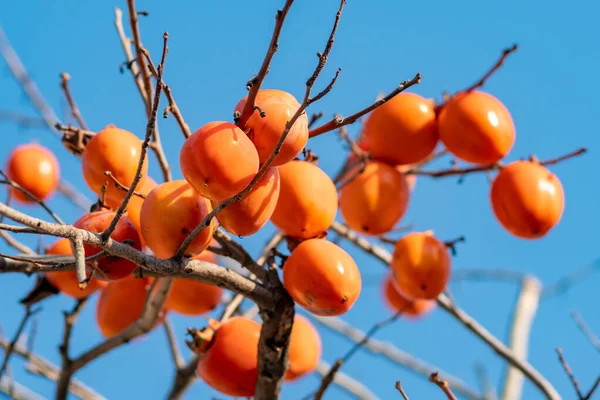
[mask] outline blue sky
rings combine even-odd
[[[561,1],[532,2],[426,1],[417,2],[348,0],[332,53],[320,83],[324,85],[338,66],[343,70],[332,93],[312,107],[312,111],[348,114],[369,104],[381,92],[387,92],[419,71],[423,73],[422,83],[411,91],[439,99],[444,90],[452,92],[471,84],[495,61],[502,49],[516,42],[521,48],[484,87],[508,107],[516,124],[517,141],[507,159],[512,160],[534,153],[541,159],[552,158],[585,145],[590,151],[585,156],[551,167],[565,186],[566,208],[561,222],[546,238],[529,242],[509,236],[494,219],[489,202],[489,186],[484,175],[468,176],[460,186],[455,178],[439,179],[419,178],[407,213],[401,224],[413,223],[417,230],[433,229],[443,240],[465,235],[467,239],[453,260],[453,269],[506,269],[534,274],[547,284],[599,258],[595,228],[599,222],[596,148],[600,145],[597,127],[600,57],[597,20],[600,4],[585,0],[568,7]],[[114,5],[126,10],[126,1],[101,2],[66,0],[58,2],[12,1],[3,6],[0,23],[48,101],[62,118],[69,121],[59,86],[59,73],[70,72],[72,89],[87,123],[95,131],[112,122],[141,136],[145,125],[143,107],[129,73],[118,73],[124,58],[114,25]],[[185,0],[170,3],[151,0],[138,2],[138,7],[151,13],[140,21],[143,41],[157,60],[164,30],[170,33],[170,51],[164,75],[192,131],[213,120],[230,120],[236,103],[246,94],[245,82],[257,72],[271,35],[275,12],[284,1],[240,2],[200,2]],[[598,375],[598,355],[577,329],[568,313],[575,308],[600,335],[600,320],[597,313],[599,276],[594,275],[563,295],[542,301],[532,331],[529,361],[549,379],[566,399],[574,393],[557,360],[554,348],[561,347],[585,391]],[[500,383],[506,364],[462,326],[441,310],[418,322],[399,321],[376,335],[458,376],[477,388],[474,363],[482,363],[494,384]],[[110,399],[163,398],[174,374],[162,329],[115,351],[77,373],[77,377]],[[294,4],[282,33],[280,45],[264,87],[286,90],[300,98],[316,61],[315,52],[323,49],[339,1],[307,0]],[[450,285],[456,302],[504,341],[518,288],[509,283],[475,282]],[[400,379],[411,398],[443,398],[433,384],[383,359],[363,351],[344,366],[343,371],[367,384],[380,398],[397,398],[393,383]],[[360,267],[365,283],[360,299],[344,319],[365,330],[389,315],[382,302],[378,284],[385,271],[381,265],[343,243]],[[64,150],[52,133],[37,129],[25,130],[0,121],[0,160],[17,144],[36,140],[57,152],[64,177],[92,197],[81,176],[79,161]],[[35,350],[59,363],[57,347],[62,331],[61,311],[72,306],[69,299],[54,297],[43,304]],[[0,276],[0,323],[6,335],[13,335],[23,312],[16,303],[34,281],[17,275]],[[321,156],[319,165],[329,174],[335,174],[346,151],[333,132],[310,141],[309,147]],[[0,108],[31,115],[35,113],[3,64],[0,79]],[[74,333],[73,350],[75,355],[102,339],[94,321],[95,298],[82,315]],[[165,149],[176,179],[182,178],[176,161],[183,138],[173,118],[159,121]],[[47,398],[53,397],[54,384],[24,372],[22,362],[13,363],[14,377]],[[324,343],[324,358],[331,363],[351,346],[348,341],[319,327]],[[320,382],[314,375],[284,388],[284,399],[299,399]],[[81,214],[58,195],[49,204],[67,221],[73,223]],[[255,256],[273,228],[270,224],[254,237],[241,240]],[[172,316],[181,343],[187,326],[200,326],[204,320]],[[199,381],[188,393],[187,398],[211,398],[215,393]],[[542,398],[531,384],[525,383],[524,399]],[[345,392],[333,387],[328,398],[346,398]],[[154,178],[161,176],[154,160],[149,171]],[[446,158],[437,167],[448,167]],[[10,251],[2,243],[0,252]]]

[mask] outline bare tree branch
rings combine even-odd
[[[589,327],[577,311],[571,311],[571,315],[575,322],[577,326],[581,331],[588,339],[592,345],[596,348],[596,350],[600,351],[600,339],[596,335]]]
[[[74,117],[80,127],[85,130],[88,130],[87,124],[85,122],[75,101],[70,90],[68,82],[70,81],[70,75],[67,73],[61,73],[61,87],[64,93],[70,108],[72,116]]]
[[[438,372],[435,372],[430,375],[429,380],[433,383],[437,385],[444,393],[446,396],[448,400],[458,400],[454,394],[453,394],[451,389],[447,381],[440,379]]]
[[[583,394],[580,388],[579,384],[572,371],[565,358],[564,357],[562,349],[558,348],[556,350],[559,360],[571,382],[574,388],[579,400],[583,400],[584,398]]]
[[[333,383],[355,397],[362,400],[378,400],[380,399],[363,384],[346,374],[340,371],[338,371],[333,378]],[[333,366],[321,359],[315,371],[322,376],[327,375]]]
[[[0,367],[0,380],[1,382],[4,373],[8,367],[11,356],[15,350],[18,341],[28,321],[33,315],[41,310],[40,308],[34,310],[30,306],[26,306],[24,315],[19,325],[12,341],[5,348],[5,352],[2,364]]]
[[[185,363],[178,345],[176,336],[171,322],[169,318],[165,317],[163,324],[164,329],[166,334],[174,364],[177,369],[183,368]]]

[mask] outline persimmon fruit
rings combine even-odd
[[[485,92],[477,91],[459,93],[443,106],[438,117],[438,122],[440,138],[447,150],[462,160],[479,165],[484,165],[496,163],[507,155],[514,145],[516,134],[512,118],[507,108],[495,97]]]
[[[257,149],[261,165],[265,163],[273,152],[283,133],[287,123],[301,106],[293,95],[284,91],[272,89],[263,89],[258,91],[255,103],[260,109],[256,109],[245,124],[244,129],[248,136],[252,141]],[[301,153],[307,143],[309,133],[307,116],[304,112],[295,122],[289,131],[280,149],[279,154],[275,156],[271,166],[279,166],[291,161]],[[247,100],[247,95],[235,106],[235,112],[242,112]],[[264,111],[264,118],[261,114],[260,110]]]
[[[390,274],[384,278],[382,292],[385,303],[389,310],[395,313],[401,312],[401,317],[409,319],[414,319],[419,318],[429,313],[436,305],[435,300],[421,299],[408,299],[398,291],[395,284],[392,276]]]
[[[561,220],[565,205],[564,190],[558,177],[542,165],[534,161],[515,161],[502,168],[492,183],[490,194],[492,208],[495,216],[500,223],[508,232],[517,237],[525,239],[538,239],[548,234]]]
[[[141,244],[142,242],[142,248],[146,246],[145,240],[141,234],[141,221],[140,219],[141,209],[144,199],[136,195],[133,195],[127,205],[125,214],[134,225],[140,234]],[[156,181],[149,176],[148,175],[142,183],[137,185],[135,191],[145,196],[147,196],[157,185]],[[119,203],[113,208],[117,209],[120,205]]]
[[[180,166],[183,176],[200,195],[214,201],[223,201],[242,191],[252,180],[257,174],[259,167],[259,157],[257,151],[252,142],[244,132],[233,123],[218,121],[214,121],[203,126],[191,135],[183,144],[180,154]]]
[[[324,239],[309,239],[298,244],[284,263],[283,272],[283,280],[284,286],[295,302],[315,315],[328,316],[335,316],[343,314],[350,310],[361,293],[361,277],[359,269],[350,255],[340,247],[331,242]]]
[[[391,269],[396,287],[400,293],[409,299],[421,299],[432,300],[436,298],[445,290],[451,274],[451,258],[448,250],[443,242],[433,236],[431,231],[410,233],[401,238],[396,244],[392,256]]]
[[[318,166],[306,161],[295,160],[279,167],[280,181],[280,191],[278,200],[270,221],[285,234],[296,238],[307,239],[318,236],[327,230],[333,222],[337,213],[338,205],[338,199],[337,190],[331,178],[322,170]]]
[[[376,161],[369,161],[362,172],[359,171],[362,165],[358,165],[347,173],[349,182],[340,191],[339,205],[341,213],[349,227],[361,233],[369,235],[380,235],[391,230],[405,213],[409,205],[410,191],[405,176],[392,166]]]
[[[414,93],[402,92],[371,112],[364,125],[363,138],[365,145],[374,159],[394,165],[399,165],[416,163],[425,159],[433,152],[439,141],[439,135],[436,120],[436,116],[432,102]]]
[[[13,149],[9,156],[6,167],[6,171],[8,178],[16,183],[35,197],[40,200],[44,201],[51,197],[58,187],[60,178],[60,169],[58,161],[53,153],[47,148],[35,143],[20,145]],[[35,203],[37,202],[17,189],[10,187],[11,196],[21,203]]]
[[[46,279],[60,292],[72,298],[79,300],[88,297],[107,286],[108,282],[103,281],[93,278],[88,282],[86,288],[80,289],[76,271],[51,271],[45,273]],[[60,238],[51,246],[46,251],[46,255],[72,255],[72,248],[69,240],[65,238]]]
[[[270,167],[247,195],[245,195],[241,200],[230,205],[221,211],[216,217],[222,227],[232,234],[240,236],[249,236],[259,231],[268,221],[271,217],[275,209],[279,197],[280,187],[280,179],[279,172],[277,167]],[[213,201],[212,206],[217,207],[219,203]]]
[[[182,279],[174,278],[172,284],[171,289],[165,302],[165,308],[176,313],[188,316],[195,316],[204,314],[214,309],[221,301],[223,294],[223,289],[217,286],[189,279]],[[195,260],[201,260],[217,264],[217,260],[213,253],[206,250],[190,259]]]
[[[108,181],[105,197],[106,203],[118,207],[124,199],[126,192],[118,188],[113,180],[105,175],[105,171],[109,171],[122,185],[129,187],[133,184],[136,174],[143,143],[136,135],[128,131],[109,125],[100,131],[90,139],[86,145],[81,157],[82,163],[82,172],[85,181],[92,191],[100,196],[103,185]],[[148,162],[147,158],[143,161],[141,173],[142,177],[139,186],[146,179],[148,168]]]
[[[255,388],[258,375],[258,349],[261,327],[258,323],[248,318],[235,316],[231,318],[219,326],[212,337],[207,349],[201,357],[197,368],[198,376],[212,388],[225,395],[235,397],[252,397],[255,392]]]
[[[182,243],[189,235],[212,210],[209,200],[199,195],[186,180],[177,180],[160,184],[149,193],[143,203],[140,214],[141,226],[141,232],[147,245],[157,257],[165,259],[174,256]],[[209,225],[201,231],[191,243],[187,250],[187,255],[195,255],[200,253],[208,247],[214,231],[214,218]]]
[[[131,274],[136,268],[136,264],[128,260],[115,256],[108,255],[87,264],[89,270],[94,270],[94,277],[101,280],[108,281],[114,281],[123,279]],[[84,215],[73,224],[74,227],[86,230],[95,233],[102,233],[108,228],[116,213],[110,210],[103,210],[101,211],[95,211]],[[117,225],[115,230],[110,236],[112,240],[123,243],[138,250],[142,250],[140,235],[132,222],[126,216],[122,216]],[[84,244],[85,258],[98,254],[103,249],[89,244]],[[73,245],[71,244],[73,253],[74,252]]]
[[[296,314],[294,318],[289,348],[289,367],[284,377],[285,381],[294,381],[316,370],[321,358],[322,348],[322,344],[320,336],[317,330],[311,322],[304,316]]]

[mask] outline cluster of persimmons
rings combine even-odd
[[[362,158],[356,153],[339,193],[333,181],[312,159],[299,159],[311,135],[305,112],[296,120],[278,152],[274,152],[290,118],[301,106],[291,94],[278,90],[259,90],[256,100],[256,108],[243,126],[223,121],[210,122],[198,129],[185,141],[180,152],[180,168],[184,179],[157,184],[147,173],[147,161],[143,162],[141,178],[111,238],[161,258],[172,258],[187,237],[216,206],[243,191],[255,178],[266,161],[275,154],[270,166],[245,197],[223,209],[188,246],[185,256],[215,263],[213,234],[218,225],[235,236],[252,236],[269,221],[296,244],[282,264],[284,286],[296,303],[314,315],[333,316],[344,314],[354,305],[361,291],[361,274],[351,255],[325,237],[339,210],[348,227],[364,235],[381,236],[394,229],[407,211],[417,166],[430,158],[440,143],[457,158],[477,166],[496,165],[510,152],[516,137],[512,117],[503,104],[490,94],[475,90],[461,92],[439,105],[414,93],[400,93],[367,115],[358,145],[370,157]],[[514,236],[532,239],[544,236],[559,221],[565,204],[560,181],[536,160],[514,162],[501,167],[491,186],[491,206],[500,224]],[[445,289],[451,275],[451,257],[446,245],[430,231],[409,233],[396,242],[389,275],[384,280],[382,293],[390,308],[412,318],[423,315],[433,307],[436,299]],[[82,154],[82,174],[89,187],[102,199],[101,205],[76,221],[73,226],[100,234],[108,227],[136,175],[143,143],[135,134],[109,125],[90,138]],[[89,262],[88,271],[93,277],[82,290],[74,271],[46,272],[46,279],[63,294],[79,299],[100,291],[95,318],[104,337],[117,335],[142,315],[150,278],[134,278],[135,263],[108,255]],[[233,396],[252,396],[256,381],[260,324],[248,318],[236,316],[219,323],[212,321],[193,349],[202,355],[198,369],[199,376],[215,390]],[[42,201],[54,193],[59,181],[59,165],[53,154],[35,143],[17,147],[8,160],[7,173],[12,181]],[[206,314],[222,302],[222,288],[191,280],[175,279],[164,310],[190,316]],[[317,331],[305,317],[296,315],[290,345],[290,366],[284,379],[292,381],[316,369],[321,353],[321,342]],[[48,249],[47,254],[74,254],[71,242],[61,238]],[[31,198],[12,188],[14,199],[32,203]],[[102,250],[85,244],[85,257],[96,255]],[[237,113],[243,111],[246,97],[235,106]]]

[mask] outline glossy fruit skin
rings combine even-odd
[[[439,136],[436,121],[436,117],[432,102],[414,93],[404,92],[399,94],[373,111],[369,116],[364,125],[363,138],[370,152],[374,159],[393,165],[411,164],[424,160],[433,152],[439,141]]]
[[[280,192],[276,207],[271,217],[271,222],[285,234],[296,238],[307,239],[315,237],[326,231],[332,224],[337,213],[338,205],[337,189],[329,176],[317,166],[309,162],[296,160],[279,167],[280,181]]]
[[[6,171],[8,177],[41,201],[46,200],[52,196],[59,184],[60,176],[60,169],[58,161],[52,152],[46,148],[40,145],[32,143],[17,146],[11,153],[7,162]],[[36,203],[36,201],[31,199],[19,190],[11,188],[11,196],[22,203]]]
[[[142,205],[140,216],[141,220],[141,232],[148,246],[157,257],[165,259],[174,256],[182,243],[189,235],[212,210],[210,203],[207,199],[197,194],[190,184],[184,180],[178,180],[163,183],[154,188],[148,195]],[[187,255],[195,255],[200,253],[208,247],[214,231],[214,220],[194,239],[187,250]]]
[[[198,316],[209,312],[219,305],[222,299],[223,293],[223,289],[217,286],[207,284],[203,282],[186,279],[174,279],[165,303],[165,308],[176,313],[189,316]],[[192,257],[192,260],[201,260],[217,264],[216,256],[208,251],[205,251],[196,256]]]
[[[52,271],[45,273],[45,276],[52,285],[62,293],[77,300],[85,298],[106,287],[109,283],[92,278],[84,289],[79,289],[79,282],[75,271]],[[56,241],[46,252],[47,255],[72,255],[72,248],[69,240],[65,238],[61,238]]]
[[[234,397],[250,397],[254,395],[258,372],[258,348],[261,326],[257,323],[250,319],[236,316],[223,323],[215,333],[211,346],[208,350],[200,359],[197,371],[200,378],[208,385],[222,394]]]
[[[322,348],[322,344],[320,336],[317,330],[306,317],[296,314],[294,320],[290,341],[289,350],[289,367],[284,377],[285,381],[294,381],[301,378],[314,371],[315,371],[321,358]]]
[[[408,299],[398,291],[394,282],[394,278],[389,274],[383,281],[382,293],[387,307],[391,312],[395,313],[402,312],[401,317],[408,319],[417,319],[427,314],[432,311],[436,304],[434,300],[417,299],[413,300]]]
[[[111,337],[120,333],[142,316],[147,295],[147,289],[152,282],[149,278],[136,278],[130,275],[124,279],[115,282],[111,282],[107,287],[102,290],[98,299],[96,311],[96,321],[102,335],[106,338]],[[158,320],[155,326],[159,325],[164,319],[164,313]]]
[[[146,246],[145,240],[141,234],[141,218],[140,220],[141,209],[144,199],[138,196],[133,195],[130,199],[129,203],[127,205],[125,214],[134,225],[140,234],[140,238],[142,243],[142,247]],[[146,196],[158,185],[150,176],[147,176],[143,183],[138,185],[135,191]],[[115,205],[114,210],[118,209],[119,205]]]
[[[261,165],[265,163],[274,150],[284,131],[287,123],[300,107],[300,103],[289,93],[280,90],[270,89],[263,89],[258,92],[255,103],[266,113],[265,117],[261,117],[259,111],[255,110],[246,123],[244,128],[248,136],[254,144],[258,152]],[[288,133],[279,153],[274,159],[271,166],[279,166],[291,161],[301,153],[308,140],[308,118],[305,112],[297,119]],[[241,113],[247,100],[247,95],[236,105],[235,112]]]
[[[106,181],[110,182],[106,191],[106,203],[119,206],[125,196],[126,192],[117,188],[112,180],[105,175],[105,171],[110,171],[116,179],[126,187],[131,186],[135,178],[142,147],[142,141],[131,132],[111,126],[107,126],[91,138],[86,145],[82,155],[82,170],[84,179],[92,191],[100,196],[102,187]],[[147,176],[148,162],[146,157],[142,166],[142,176],[141,185]]]
[[[369,161],[361,174],[360,172],[361,164],[348,172],[348,179],[355,177],[340,190],[340,197],[339,204],[341,213],[349,227],[361,233],[368,235],[380,235],[392,230],[406,212],[409,204],[410,192],[406,178],[396,168],[380,162]]]
[[[284,286],[295,302],[315,315],[326,316],[335,316],[343,314],[350,310],[361,293],[361,278],[359,269],[350,255],[342,249],[333,243],[323,239],[310,239],[300,243],[292,252],[284,264],[283,273],[283,280]]]
[[[451,269],[451,258],[445,244],[428,232],[413,232],[402,237],[396,244],[392,256],[391,269],[396,287],[401,294],[410,299],[425,299],[432,300],[438,297],[445,289],[450,277]]]
[[[270,167],[249,193],[243,197],[241,201],[231,204],[217,215],[217,218],[222,227],[232,234],[239,236],[249,236],[259,231],[268,221],[271,217],[276,207],[280,191],[280,175],[277,167]],[[219,202],[212,202],[212,207],[217,207]]]
[[[438,118],[438,122],[440,137],[447,150],[462,160],[475,164],[482,165],[492,164],[497,162],[508,154],[514,145],[516,134],[512,118],[506,107],[495,97],[487,93],[479,91],[458,94],[443,107]]]
[[[94,277],[100,280],[107,281],[115,281],[123,279],[131,274],[135,270],[137,266],[133,263],[125,259],[114,256],[107,256],[88,264],[88,269],[94,269]],[[94,233],[102,233],[107,229],[116,213],[109,210],[97,211],[84,215],[73,224],[74,227],[87,230]],[[127,240],[126,244],[138,250],[142,249],[140,236],[137,230],[133,224],[127,217],[123,216],[119,221],[114,231],[110,237],[114,240],[122,243]],[[85,257],[89,257],[99,253],[103,249],[88,244],[84,244]]]
[[[259,158],[256,149],[251,141],[243,131],[234,124],[216,120],[205,125],[192,134],[183,144],[180,154],[180,167],[184,177],[200,195],[214,201],[223,201],[239,193],[250,183],[257,173],[259,168]]]
[[[548,234],[559,222],[562,217],[565,205],[564,191],[560,180],[550,171],[539,163],[527,161],[515,161],[502,168],[494,180],[491,187],[490,196],[493,212],[499,222],[508,232],[517,237],[525,239],[538,239]]]

